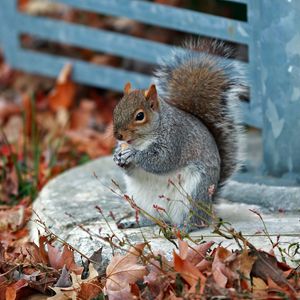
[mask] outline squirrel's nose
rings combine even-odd
[[[123,139],[123,135],[119,133],[118,134],[117,132],[116,137],[118,140],[122,140]]]

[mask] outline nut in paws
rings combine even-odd
[[[128,164],[132,162],[134,154],[135,154],[135,150],[127,148],[127,149],[124,150],[118,149],[119,150],[115,152],[114,156],[114,160],[117,165],[121,167],[127,166]]]

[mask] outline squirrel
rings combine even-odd
[[[230,60],[231,50],[222,43],[215,41],[197,41],[186,43],[186,51],[174,50],[172,56],[164,60],[156,73],[155,82],[146,90],[132,90],[129,82],[124,86],[124,95],[115,108],[113,114],[113,125],[114,135],[119,144],[114,153],[114,162],[125,171],[126,192],[140,208],[152,216],[189,231],[210,224],[210,215],[205,207],[211,207],[216,194],[216,189],[223,186],[239,167],[240,139],[242,135],[239,117],[239,97],[243,93],[245,84],[242,73],[236,63]],[[138,224],[133,221],[125,221],[121,227],[149,226],[152,222],[143,217]]]

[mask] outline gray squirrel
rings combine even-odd
[[[114,153],[114,162],[124,170],[127,195],[132,198],[136,205],[152,216],[189,231],[209,223],[210,217],[206,209],[200,207],[210,207],[215,196],[216,189],[224,185],[230,176],[238,169],[239,161],[241,129],[238,110],[239,96],[243,92],[244,82],[242,73],[234,63],[227,59],[232,52],[222,43],[214,41],[188,42],[186,46],[190,51],[174,51],[171,57],[164,60],[156,73],[155,83],[146,90],[132,90],[129,82],[124,89],[124,95],[116,107],[113,114],[114,134],[120,145]],[[122,227],[132,227],[138,225],[131,221],[125,221]],[[139,221],[139,226],[148,225],[152,222],[144,218]]]

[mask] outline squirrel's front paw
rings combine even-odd
[[[136,152],[137,151],[131,148],[126,148],[125,150],[119,149],[114,154],[114,158],[113,156],[114,161],[118,166],[123,167],[127,166],[129,164],[133,161],[134,156]]]

